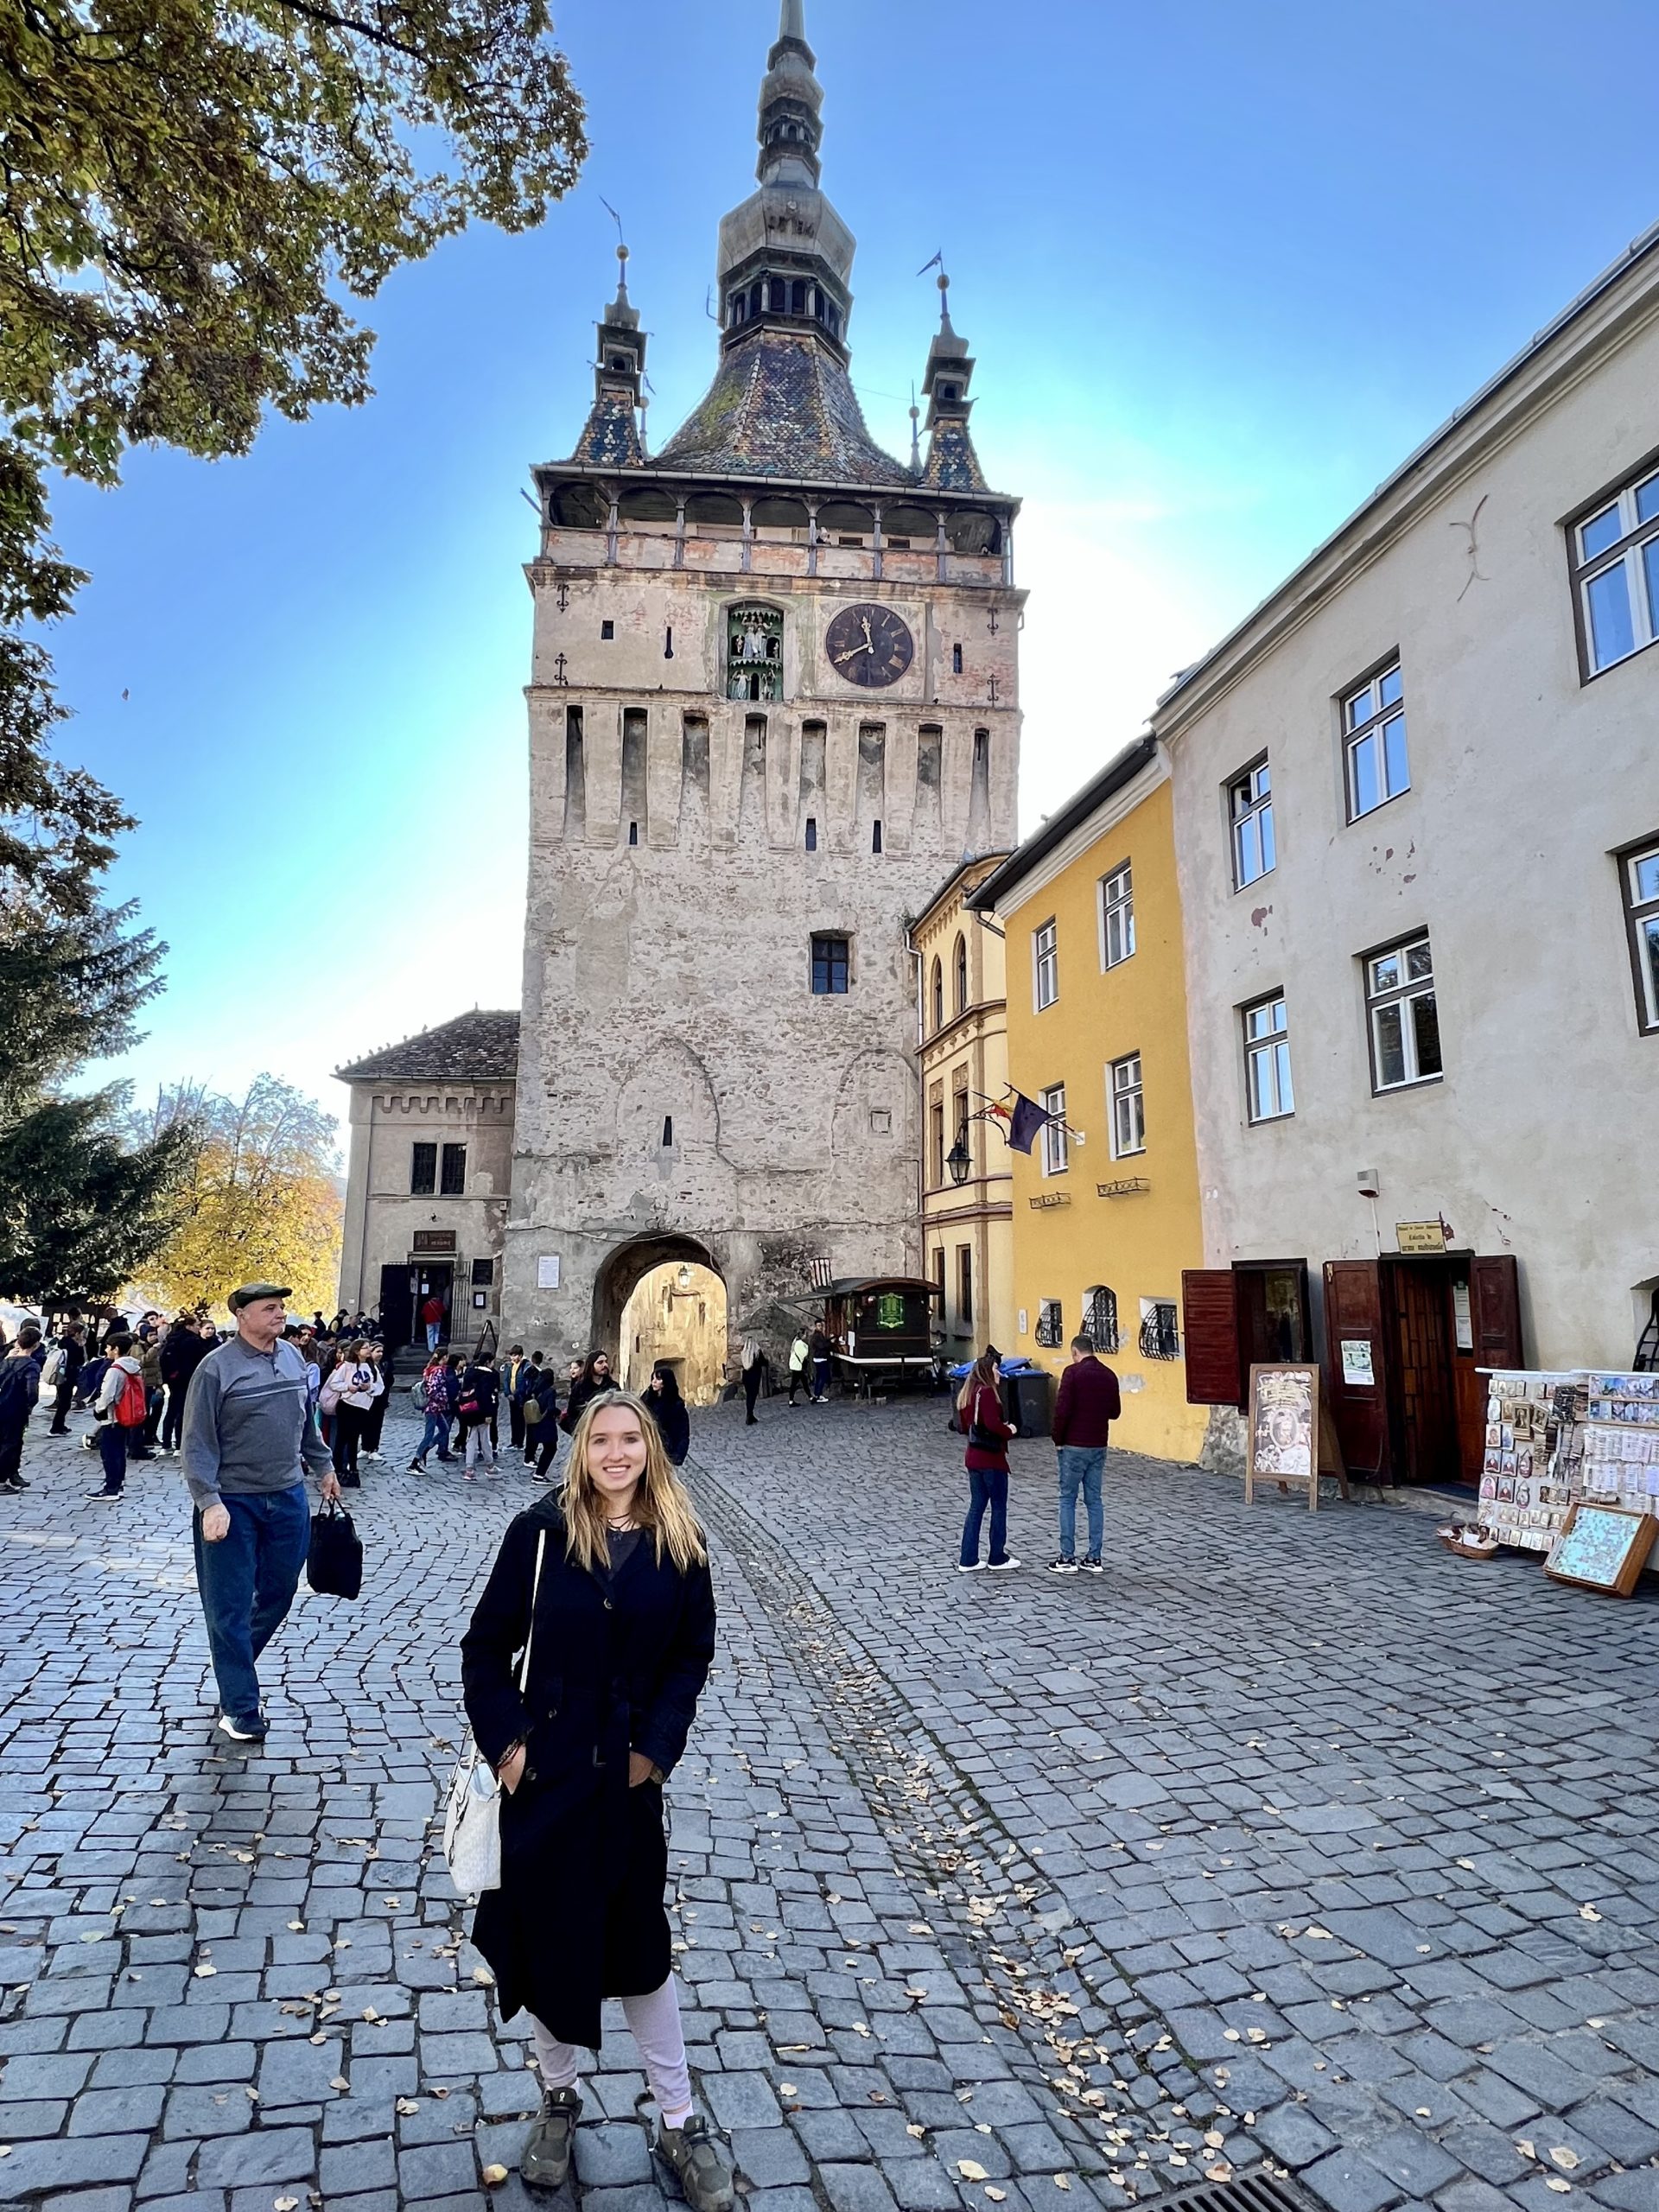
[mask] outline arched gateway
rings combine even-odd
[[[679,1234],[656,1234],[630,1240],[613,1249],[595,1277],[593,1303],[593,1344],[613,1351],[618,1373],[626,1388],[641,1390],[657,1359],[673,1363],[683,1397],[694,1406],[716,1402],[728,1351],[728,1303],[725,1281],[712,1254],[695,1238]]]

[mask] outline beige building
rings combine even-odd
[[[925,361],[925,438],[908,461],[883,451],[867,427],[848,372],[854,241],[819,185],[820,92],[799,0],[785,0],[760,92],[759,188],[722,222],[718,251],[719,364],[706,397],[655,455],[640,433],[646,340],[624,283],[600,326],[594,407],[570,458],[535,470],[541,539],[527,572],[535,609],[530,705],[531,820],[518,1112],[504,1305],[509,1333],[563,1351],[617,1343],[625,1306],[643,1278],[689,1265],[715,1275],[732,1331],[755,1321],[779,1354],[791,1317],[780,1304],[829,1278],[918,1270],[913,989],[904,925],[964,854],[1012,843],[1020,738],[1014,499],[988,488],[969,431],[972,357],[945,314]]]
[[[1659,1275],[1651,1163],[1659,1151],[1659,229],[1632,248],[1402,466],[1370,501],[1160,702],[1153,724],[1173,760],[1205,1262],[1189,1287],[1186,1357],[1195,1396],[1234,1401],[1249,1357],[1322,1352],[1345,1452],[1359,1466],[1424,1480],[1478,1468],[1484,1364],[1628,1365]]]
[[[350,1085],[348,1175],[339,1297],[346,1310],[379,1311],[394,1344],[416,1340],[421,1306],[435,1294],[446,1306],[445,1340],[468,1345],[499,1318],[502,1264],[513,1148],[518,1017],[515,1012],[474,1012],[340,1069],[337,1078]]]
[[[917,964],[921,1108],[920,1238],[925,1271],[938,1289],[934,1318],[952,1362],[970,1356],[988,1342],[1014,1350],[1010,1155],[1003,1137],[975,1116],[988,1100],[1001,1100],[1008,1081],[1004,944],[999,931],[984,924],[963,902],[1005,855],[991,855],[963,864],[910,927],[910,946]]]

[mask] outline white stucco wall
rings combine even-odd
[[[1659,450],[1659,254],[1652,254],[1470,416],[1162,708],[1154,720],[1173,759],[1205,1240],[1209,1262],[1304,1254],[1311,1264],[1379,1250],[1357,1170],[1377,1168],[1382,1250],[1394,1249],[1394,1224],[1446,1215],[1454,1247],[1517,1255],[1528,1356],[1547,1366],[1629,1362],[1635,1339],[1632,1288],[1659,1274],[1659,1038],[1639,1028],[1615,851],[1659,830],[1659,645],[1585,683],[1575,636],[1565,522]],[[1446,1065],[1439,1084],[1373,1097],[1360,955],[1426,925],[1431,935]],[[1397,648],[1404,674],[1412,788],[1368,817],[1347,825],[1337,697]],[[1254,1128],[1246,1122],[1240,1006],[1281,986],[1287,994],[1295,1092],[1294,1116]],[[1224,786],[1265,748],[1271,760],[1279,861],[1272,874],[1234,892]]]

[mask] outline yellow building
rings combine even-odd
[[[951,1360],[967,1357],[988,1341],[1010,1350],[1014,1324],[1011,1228],[1012,1175],[1006,1145],[993,1128],[969,1118],[988,1098],[1000,1098],[1008,1081],[1003,941],[965,906],[967,897],[1008,856],[1000,854],[975,858],[958,868],[910,928],[907,944],[916,960],[918,988],[923,1153],[920,1182],[921,1238],[925,1268],[941,1294],[935,1312]]]
[[[1029,1156],[1013,1152],[1014,1332],[1001,1344],[1060,1374],[1073,1336],[1087,1332],[1121,1379],[1124,1414],[1113,1436],[1127,1448],[1174,1459],[1196,1460],[1206,1431],[1207,1408],[1187,1405],[1180,1325],[1182,1269],[1204,1266],[1185,1003],[1182,928],[1175,865],[1169,765],[1161,747],[1150,737],[1132,746],[967,894],[969,909],[994,918],[1005,931],[1009,1078],[1020,1091],[1064,1120],[1046,1124]]]

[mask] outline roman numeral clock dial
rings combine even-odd
[[[883,688],[899,680],[911,666],[914,648],[912,633],[902,618],[890,607],[876,603],[855,603],[842,609],[832,620],[825,634],[825,649],[833,669],[842,678],[863,688]]]

